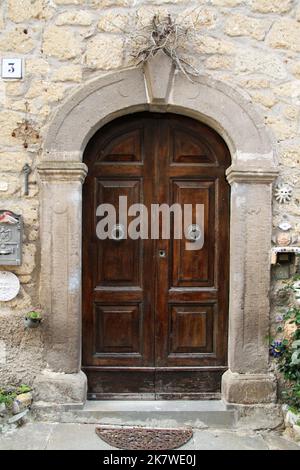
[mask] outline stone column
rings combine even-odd
[[[37,377],[36,382],[39,398],[44,401],[62,403],[69,401],[82,402],[86,400],[86,378],[81,369],[81,274],[82,184],[87,173],[86,165],[77,161],[58,161],[53,160],[42,162],[38,167],[40,186],[40,202],[41,272],[41,288],[40,297],[45,319],[43,325],[45,359],[47,366],[41,375]]]
[[[272,222],[271,200],[272,196],[272,183],[277,175],[277,170],[273,168],[262,170],[256,169],[246,170],[232,166],[227,171],[228,181],[231,185],[231,221],[230,254],[230,295],[229,318],[229,370],[223,375],[222,386],[223,397],[228,402],[246,404],[275,402],[276,398],[276,380],[268,371],[269,356],[268,352],[269,318],[270,255]]]

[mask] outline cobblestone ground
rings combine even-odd
[[[95,424],[72,424],[35,422],[37,423],[29,423],[20,428],[11,431],[0,436],[0,450],[112,450],[114,449],[100,439],[95,433]],[[218,430],[210,429],[194,429],[194,435],[192,439],[180,449],[183,450],[300,450],[300,446],[295,443],[288,440],[279,433],[271,432],[244,432],[228,430]]]

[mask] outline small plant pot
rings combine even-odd
[[[36,328],[40,325],[41,321],[41,318],[33,318],[25,317],[24,320],[24,324],[26,328]]]

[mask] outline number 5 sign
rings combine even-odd
[[[14,79],[18,78],[22,78],[22,59],[16,58],[15,59],[3,58],[2,60],[1,77],[4,79],[8,79],[12,78]]]

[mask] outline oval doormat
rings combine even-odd
[[[128,427],[121,428],[97,426],[95,429],[97,435],[104,441],[110,445],[125,450],[168,450],[180,447],[190,440],[193,435],[192,429],[188,428],[174,428],[170,429],[164,428],[150,428]]]

